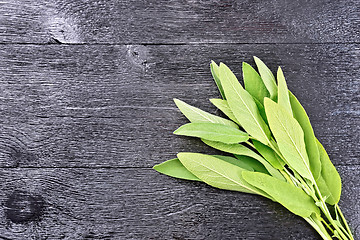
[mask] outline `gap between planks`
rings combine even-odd
[[[14,42],[0,42],[0,45],[4,45],[8,46],[15,45],[13,46],[20,45],[30,46],[34,45],[37,46],[60,45],[67,46],[71,46],[75,45],[76,46],[80,45],[91,46],[120,46],[133,45],[156,46],[183,46],[190,45],[188,46],[197,45],[267,45],[271,44],[278,45],[347,45],[360,44],[360,42],[353,41],[355,42],[283,42],[279,43],[273,42],[171,42],[173,43],[161,42],[156,43],[148,42],[128,42],[106,43],[107,42],[101,43],[43,43],[34,43],[28,42],[30,43]]]

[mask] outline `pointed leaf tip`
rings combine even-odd
[[[290,114],[291,115],[293,115],[289,97],[289,92],[284,75],[282,70],[280,66],[279,65],[277,73],[278,89],[278,104],[285,108]]]
[[[226,99],[226,96],[225,96],[223,88],[221,82],[219,72],[219,67],[213,60],[210,65],[210,67],[211,73],[216,84],[223,99]]]
[[[231,121],[227,119],[211,114],[200,109],[192,106],[180,100],[176,99],[175,103],[179,109],[185,116],[190,122],[200,123],[203,122],[217,123],[225,125],[227,125],[234,128],[238,128],[238,125]]]
[[[255,98],[262,106],[263,104],[264,97],[268,97],[269,93],[263,81],[257,71],[249,64],[245,62],[243,62],[242,70],[244,83],[246,91],[247,91],[253,96],[251,97]]]
[[[277,97],[277,87],[274,75],[273,74],[271,71],[262,60],[255,56],[254,55],[254,59],[261,77],[267,89],[270,94],[271,99],[276,99]]]
[[[245,63],[247,62],[242,62],[242,67],[250,65],[251,64]]]
[[[198,181],[202,181],[194,175],[184,167],[178,158],[173,158],[175,159],[168,160],[162,163],[153,166],[153,169],[160,173],[173,177],[182,179]]]

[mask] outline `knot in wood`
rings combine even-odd
[[[6,211],[5,210],[6,217],[14,223],[24,223],[36,220],[42,215],[44,208],[44,201],[42,197],[38,195],[32,195],[28,192],[16,190],[9,196],[5,203],[5,207]]]
[[[146,46],[142,45],[127,45],[127,57],[130,63],[137,68],[141,69],[142,71],[146,71],[148,67],[148,61],[147,63],[148,54],[148,50]]]

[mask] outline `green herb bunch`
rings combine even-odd
[[[177,106],[191,123],[186,124],[177,129],[174,134],[201,138],[204,143],[214,148],[233,156],[208,155],[197,153],[180,153],[174,158],[153,167],[159,172],[173,177],[204,182],[217,188],[261,195],[279,203],[293,213],[305,219],[320,235],[324,239],[329,240],[335,238],[342,240],[354,240],[350,229],[338,205],[341,193],[341,179],[324,148],[315,136],[307,114],[295,96],[288,90],[284,75],[279,66],[277,73],[277,81],[267,66],[259,58],[254,57],[259,73],[247,63],[242,64],[244,88],[231,70],[223,62],[218,65],[214,62],[210,64],[212,75],[223,99],[209,99],[212,103],[226,115],[229,119],[224,118],[208,113],[177,99],[174,100]]]

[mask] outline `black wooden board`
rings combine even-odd
[[[0,162],[1,166],[37,166],[41,167],[100,166],[147,167],[173,157],[180,151],[210,151],[198,140],[175,136],[171,133],[179,126],[187,121],[175,107],[172,98],[178,98],[211,112],[219,114],[207,99],[220,97],[209,71],[209,59],[226,62],[241,77],[241,61],[253,62],[251,56],[256,55],[262,58],[274,71],[279,64],[283,67],[290,88],[299,98],[310,115],[316,133],[325,146],[336,165],[351,164],[358,164],[359,152],[359,79],[357,75],[360,65],[358,60],[359,44],[310,45],[220,45],[161,46],[3,46],[0,55],[3,60],[0,64],[0,85],[2,92],[0,99],[1,126],[2,130]]]
[[[315,233],[305,223],[277,205],[254,196],[217,190],[200,184],[177,180],[158,174],[148,167],[174,156],[179,151],[198,151],[208,153],[214,152],[197,140],[173,136],[171,132],[178,126],[186,122],[172,102],[173,97],[180,98],[213,113],[218,113],[206,99],[219,96],[208,69],[209,60],[224,61],[239,75],[241,61],[245,60],[252,63],[251,55],[259,55],[274,70],[277,65],[283,66],[290,89],[297,94],[308,111],[319,138],[323,141],[344,179],[343,205],[353,227],[359,225],[358,122],[358,79],[356,74],[360,66],[356,58],[360,47],[356,44],[308,45],[218,45],[207,46],[200,45],[182,46],[4,46],[1,51],[2,60],[0,67],[1,75],[1,162],[3,169],[1,173],[3,214],[0,218],[4,227],[0,229],[3,237],[10,239],[87,239],[138,239],[151,238],[158,239],[314,239]],[[19,211],[25,207],[30,213],[33,205],[35,218],[29,213]]]
[[[111,0],[82,1],[6,0],[0,3],[0,239],[10,240],[77,239],[222,239],[266,240],[281,239],[302,240],[319,239],[315,231],[303,220],[291,214],[281,206],[258,196],[215,189],[204,184],[174,179],[160,174],[151,169],[153,165],[174,157],[179,151],[193,151],[207,153],[219,153],[201,144],[199,140],[172,135],[172,131],[187,121],[175,107],[172,98],[178,98],[212,113],[222,115],[207,99],[220,97],[209,71],[210,60],[223,61],[241,77],[241,62],[246,61],[254,65],[252,56],[256,55],[265,61],[274,72],[279,64],[284,71],[290,90],[296,94],[308,112],[317,136],[324,145],[342,177],[343,189],[340,204],[358,240],[360,233],[359,96],[360,45],[359,40],[359,1],[253,0],[236,1],[226,0],[137,1]]]
[[[163,43],[172,44],[177,43],[256,43],[267,43],[342,42],[359,42],[359,0],[340,0],[336,1],[320,0],[313,1],[301,0],[292,1],[280,0],[273,1],[247,0],[240,1],[226,0],[140,0],[107,0],[85,1],[63,0],[50,1],[42,0],[35,1],[29,0],[12,0],[0,2],[0,42],[7,43],[142,43],[158,44]]]
[[[258,196],[215,189],[203,184],[175,179],[161,175],[150,169],[130,169],[126,168],[114,169],[62,169],[54,168],[30,169],[1,169],[0,200],[4,206],[0,211],[0,238],[7,239],[254,239],[279,239],[306,240],[319,239],[316,234],[302,219],[291,214],[279,205]],[[352,226],[358,226],[360,210],[359,181],[359,166],[342,166],[338,168],[344,180],[343,198],[340,205],[344,207],[344,212]]]

